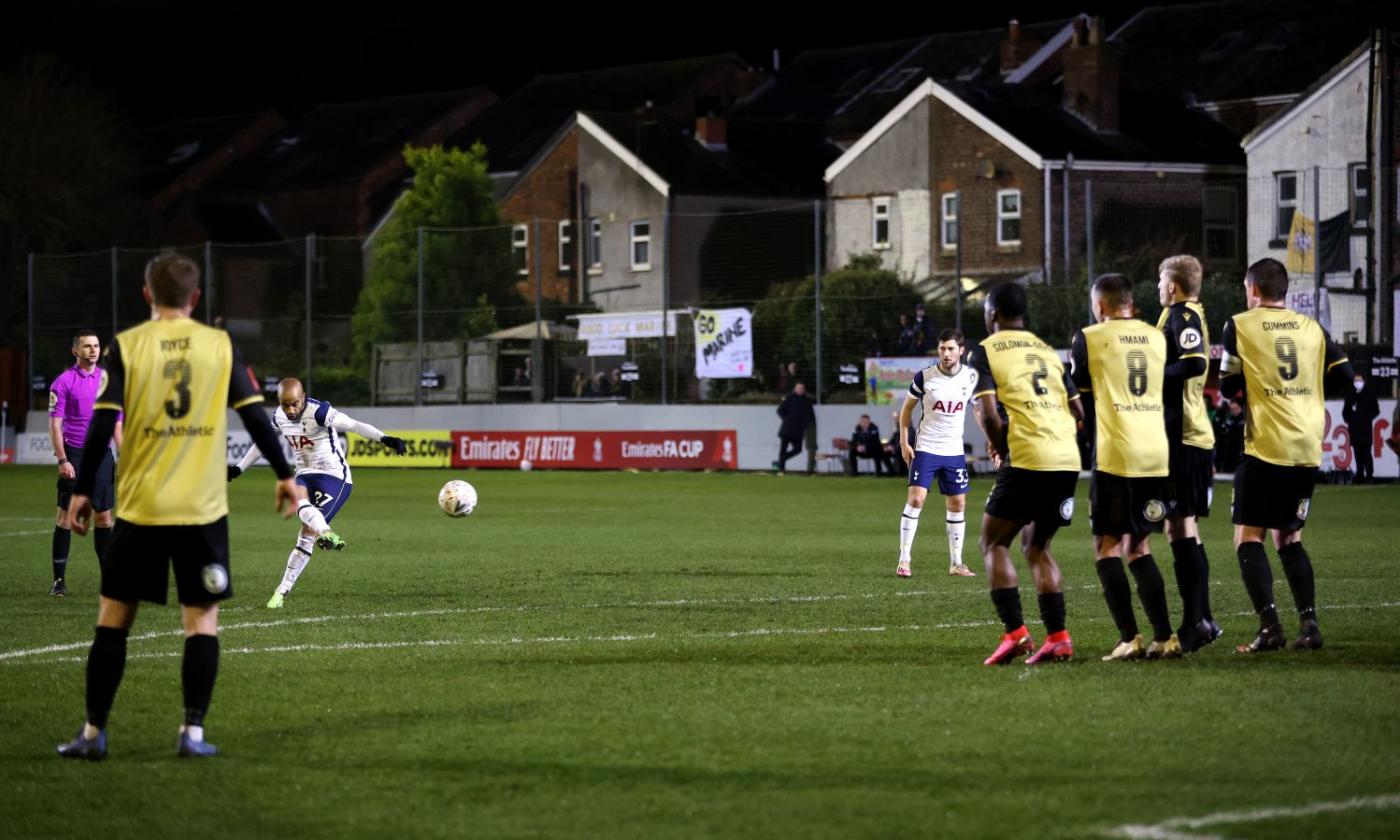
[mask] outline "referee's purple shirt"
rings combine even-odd
[[[76,364],[58,377],[51,386],[49,417],[62,419],[62,434],[65,447],[81,450],[84,444],[102,377],[100,367],[95,366],[91,372],[85,372]]]

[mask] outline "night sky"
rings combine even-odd
[[[851,15],[849,7],[838,20],[825,14],[755,16],[752,5],[731,7],[694,4],[573,4],[578,20],[562,18],[559,4],[498,3],[485,12],[476,4],[367,2],[363,0],[326,4],[126,2],[79,3],[62,0],[7,9],[0,35],[0,67],[11,68],[24,54],[55,54],[103,89],[134,124],[151,124],[182,118],[276,107],[293,116],[314,104],[487,84],[503,97],[537,74],[734,51],[756,66],[770,67],[774,47],[789,59],[801,49],[844,46],[952,30],[1003,27],[1012,16],[1028,21],[1066,17],[1083,10],[1107,15],[1110,27],[1126,19],[1141,3],[1006,2],[987,0],[952,10],[928,3],[923,17],[915,17],[903,6],[898,14]],[[682,15],[669,23],[657,15],[659,8]],[[655,38],[635,34],[653,28]]]

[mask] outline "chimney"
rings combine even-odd
[[[1007,76],[1023,64],[1043,46],[1041,42],[1033,37],[1022,33],[1018,19],[1012,19],[1009,23],[1007,38],[1000,43],[999,52],[1001,76]]]
[[[707,116],[699,116],[696,120],[694,136],[697,142],[711,150],[720,151],[727,151],[727,125],[725,117]]]
[[[1072,40],[1064,52],[1063,95],[1062,106],[1075,114],[1097,131],[1103,133],[1118,133],[1119,126],[1120,65],[1117,45],[1107,42],[1102,35],[1102,18],[1081,16],[1075,20]]]

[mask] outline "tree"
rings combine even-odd
[[[853,255],[848,266],[822,277],[821,292],[822,305],[823,385],[829,391],[837,389],[841,364],[859,364],[872,352],[891,353],[898,337],[898,314],[911,313],[920,296],[893,272],[880,267],[879,256]],[[775,371],[778,364],[797,361],[800,377],[810,377],[815,363],[816,325],[814,277],[775,285],[764,300],[759,301],[754,311],[755,357],[766,370]],[[815,380],[809,380],[808,387],[815,387]],[[858,393],[862,386],[852,386]]]
[[[451,340],[471,337],[495,322],[494,309],[508,300],[517,277],[511,261],[510,228],[502,226],[488,173],[485,147],[478,143],[468,150],[406,147],[402,155],[414,174],[412,186],[397,199],[392,216],[375,237],[369,270],[351,321],[357,362],[367,362],[373,344],[411,340],[416,338],[420,231],[422,246],[424,340]]]
[[[104,95],[54,57],[25,58],[14,70],[0,73],[0,313],[0,344],[17,344],[24,305],[26,258],[30,252],[57,251],[109,245],[131,217],[131,187],[135,166],[119,114]]]

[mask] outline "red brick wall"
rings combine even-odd
[[[502,219],[515,223],[529,223],[539,218],[539,243],[536,247],[533,227],[529,259],[530,275],[516,286],[522,300],[534,303],[537,270],[544,299],[565,302],[576,300],[581,236],[577,226],[574,232],[574,255],[570,271],[562,272],[559,266],[558,220],[575,218],[578,170],[578,135],[575,127],[532,169],[522,173],[521,178],[500,206]],[[541,265],[533,264],[537,252]]]
[[[934,101],[931,111],[932,210],[932,248],[936,273],[952,274],[955,270],[955,254],[940,249],[941,193],[962,190],[959,220],[963,250],[963,274],[972,277],[1023,273],[1038,269],[1044,260],[1041,221],[1042,173],[980,128],[939,101]],[[1003,189],[1021,189],[1021,240],[1019,246],[997,246],[996,193]],[[993,176],[985,178],[990,166]]]

